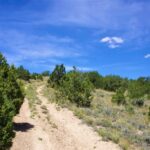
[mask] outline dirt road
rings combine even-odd
[[[111,142],[106,142],[102,141],[100,137],[92,130],[93,129],[82,123],[82,121],[75,117],[72,112],[65,108],[58,109],[55,104],[48,103],[48,101],[42,94],[42,90],[45,86],[39,86],[37,89],[37,96],[41,102],[40,106],[38,103],[36,106],[37,115],[34,119],[30,118],[31,114],[28,104],[28,100],[26,98],[21,108],[19,115],[14,118],[15,124],[16,135],[13,141],[13,144],[11,150],[94,150],[92,149],[99,150],[119,150],[120,148],[115,144]]]

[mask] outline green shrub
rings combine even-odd
[[[80,72],[74,71],[70,71],[72,72],[67,73],[65,77],[65,78],[62,83],[62,87],[60,89],[63,95],[67,95],[65,96],[72,102],[76,104],[78,105],[76,106],[82,106],[89,107],[91,103],[91,99],[92,85],[90,81],[89,82],[88,78],[84,78],[86,77]]]
[[[126,104],[126,102],[123,90],[119,89],[119,91],[118,89],[115,95],[113,95],[112,100],[112,102],[114,102],[118,104]]]
[[[42,76],[48,77],[50,74],[50,72],[48,71],[44,71],[43,73],[42,71]]]
[[[29,81],[30,77],[30,72],[22,66],[21,66],[16,69],[17,77],[20,79],[24,80]]]
[[[48,82],[52,87],[57,88],[58,92],[59,91],[57,95],[58,99],[57,102],[61,101],[61,103],[68,100],[73,103],[74,103],[78,106],[80,106],[89,107],[91,103],[91,95],[92,89],[93,87],[91,82],[90,82],[88,77],[86,77],[84,73],[77,71],[75,67],[74,66],[74,70],[67,73],[66,74],[65,67],[62,65],[56,65],[56,66],[49,79]]]
[[[145,95],[145,94],[149,95],[150,93],[150,77],[141,77],[136,80],[130,81],[128,88],[128,95],[130,98],[131,99],[139,99]]]
[[[110,120],[107,120],[103,119],[102,121],[101,119],[101,124],[100,122],[101,126],[106,127],[111,127],[112,125]]]
[[[37,73],[34,73],[30,75],[30,78],[35,80],[39,80],[43,81],[43,76],[42,75]]]
[[[43,76],[39,74],[38,74],[36,78],[37,79],[43,81]]]
[[[84,74],[89,78],[89,79],[91,83],[92,83],[95,88],[102,88],[103,86],[103,77],[96,71],[91,71],[93,72],[88,72]]]
[[[52,87],[55,87],[60,86],[63,78],[66,73],[66,72],[65,68],[63,64],[59,65],[56,65],[55,69],[54,70],[50,76],[48,81],[49,85],[50,83]]]
[[[24,97],[22,89],[18,83],[17,80],[17,75],[16,70],[14,66],[10,67],[7,63],[6,59],[4,58],[2,54],[0,54],[0,148],[1,150],[5,150],[9,148],[11,146],[11,142],[14,135],[13,128],[13,124],[12,120],[14,116],[18,113]]]
[[[119,140],[119,144],[122,148],[124,150],[128,150],[130,146],[130,145],[129,141],[123,138],[120,138]]]
[[[94,123],[94,119],[91,117],[90,116],[86,116],[84,119],[85,121],[88,125],[92,125]]]
[[[121,88],[125,88],[124,89],[126,88],[128,84],[128,80],[120,77],[121,76],[109,75],[107,77],[106,75],[103,79],[103,88],[106,90],[110,91],[114,91],[115,92],[117,90]]]
[[[150,136],[146,136],[145,138],[144,136],[144,140],[148,146],[149,144],[150,146]]]
[[[78,108],[77,108],[72,111],[74,111],[74,115],[78,117],[80,119],[84,118],[85,115],[83,110]]]
[[[110,140],[116,143],[120,142],[119,141],[120,136],[119,135],[116,131],[111,131],[111,132],[106,129],[99,129],[98,132],[100,135],[101,137],[102,135],[103,140],[106,141]]]
[[[126,105],[126,107],[125,107],[127,112],[132,113],[134,113],[134,107],[133,106],[129,104],[130,105]]]
[[[140,107],[144,105],[144,99],[140,98],[142,99],[135,99],[131,100],[133,105],[138,106]]]

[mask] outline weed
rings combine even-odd
[[[100,126],[107,127],[111,127],[112,125],[110,120],[103,119],[103,121],[102,119],[100,124],[102,125]]]
[[[84,121],[89,125],[93,125],[94,121],[95,120],[91,117],[87,116],[84,118]]]
[[[75,110],[74,108],[74,113],[77,117],[81,119],[84,118],[84,114],[85,115],[83,110],[81,109],[76,108]]]
[[[117,131],[111,131],[111,132],[103,128],[102,128],[98,130],[98,132],[102,137],[104,141],[112,140],[113,142],[118,143],[119,141],[119,133],[118,135]]]
[[[119,140],[119,144],[122,148],[124,150],[128,150],[130,146],[130,144],[128,140],[123,138],[120,138]]]

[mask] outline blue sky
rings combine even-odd
[[[8,62],[17,66],[23,65],[32,72],[40,72],[46,70],[52,70],[56,64],[65,64],[68,70],[74,65],[83,71],[98,70],[102,75],[113,74],[124,76],[122,77],[136,78],[140,76],[150,76],[150,21],[149,17],[150,11],[150,0],[0,0],[0,50],[8,60]]]

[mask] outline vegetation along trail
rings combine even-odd
[[[94,149],[101,150],[116,150],[121,149],[117,145],[111,142],[106,142],[102,141],[100,137],[94,132],[92,128],[82,123],[82,121],[75,117],[71,111],[65,108],[60,108],[58,109],[56,104],[48,102],[47,98],[43,96],[44,85],[39,85],[36,90],[37,98],[34,102],[34,109],[35,113],[32,116],[33,110],[29,106],[31,101],[26,98],[22,106],[19,114],[14,118],[16,134],[15,138],[13,140],[13,144],[11,150],[25,150],[81,150],[90,150]]]

